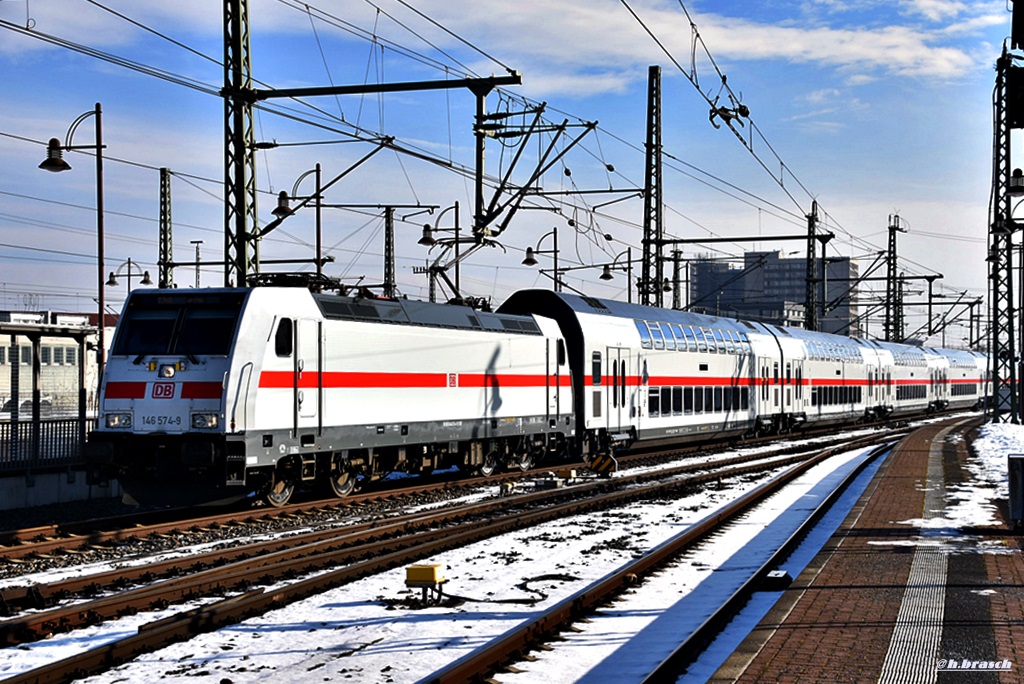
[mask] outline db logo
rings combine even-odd
[[[175,387],[174,383],[162,382],[153,383],[152,398],[157,399],[170,399],[174,398],[175,392]]]

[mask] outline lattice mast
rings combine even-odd
[[[663,307],[663,293],[662,284],[664,280],[663,265],[661,254],[664,235],[662,195],[661,77],[660,66],[649,66],[647,121],[647,135],[645,151],[645,176],[642,273],[638,286],[641,304]]]

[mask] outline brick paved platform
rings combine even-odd
[[[715,682],[962,682],[1024,682],[1024,563],[1018,537],[1002,528],[951,531],[905,522],[940,517],[946,504],[945,492],[966,479],[967,439],[981,421],[956,418],[915,432],[891,452],[847,519],[769,613],[711,679]]]

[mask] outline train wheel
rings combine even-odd
[[[266,503],[273,507],[282,507],[288,503],[295,489],[295,484],[293,480],[279,479],[276,478],[270,489],[264,496]]]
[[[528,451],[517,456],[515,465],[522,471],[526,471],[533,467],[534,461],[533,455]]]
[[[497,454],[493,451],[492,451],[485,455],[483,463],[479,467],[479,473],[485,477],[490,477],[495,473],[498,467],[498,461]]]
[[[346,497],[354,490],[356,482],[356,475],[344,466],[348,464],[343,460],[336,457],[332,461],[331,471],[328,478],[331,490],[336,497]]]

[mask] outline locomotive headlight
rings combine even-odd
[[[105,417],[106,419],[106,427],[112,429],[131,429],[133,422],[131,413],[107,413]]]
[[[193,413],[191,417],[191,424],[193,429],[214,429],[218,427],[219,421],[218,413]]]
[[[162,364],[159,368],[158,376],[162,378],[173,378],[175,374],[176,368],[174,364]]]

